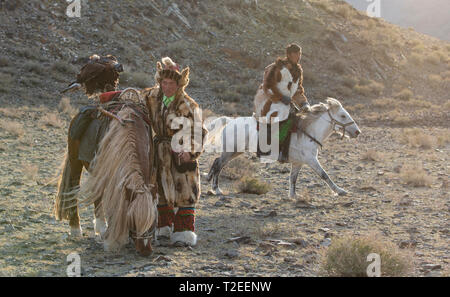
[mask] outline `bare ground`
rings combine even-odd
[[[448,248],[450,203],[448,190],[449,180],[449,143],[427,149],[415,148],[400,141],[401,128],[376,127],[361,127],[363,134],[356,140],[330,138],[320,154],[321,163],[337,184],[349,191],[347,197],[336,197],[308,167],[300,173],[297,190],[300,198],[310,200],[310,205],[288,198],[289,165],[280,164],[262,165],[250,153],[240,157],[252,160],[257,170],[254,174],[272,185],[272,190],[263,196],[239,193],[235,181],[221,177],[222,188],[227,193],[222,197],[206,195],[209,186],[203,176],[201,201],[198,206],[196,225],[199,241],[195,248],[156,246],[153,255],[148,258],[138,256],[130,243],[120,254],[104,253],[101,243],[95,241],[93,233],[93,213],[91,208],[81,210],[84,235],[82,239],[71,239],[68,235],[68,223],[55,221],[52,214],[53,201],[56,191],[56,176],[64,154],[68,116],[61,115],[62,127],[52,126],[41,118],[47,108],[29,108],[2,114],[5,120],[21,124],[23,129],[21,136],[3,124],[0,130],[1,145],[0,208],[0,273],[4,275],[37,276],[64,276],[67,268],[66,256],[74,251],[81,255],[83,274],[90,276],[315,276],[319,274],[320,252],[335,238],[347,233],[360,234],[377,231],[400,246],[412,243],[415,276],[432,275],[448,275],[449,252]],[[403,164],[423,164],[425,175],[431,182],[430,187],[416,187],[406,184],[400,175]],[[206,153],[201,159],[201,171],[204,176],[216,155]],[[434,137],[450,133],[448,128],[427,128],[423,131]],[[436,264],[442,266],[431,272],[426,264]],[[366,160],[368,155],[375,156],[376,161]],[[235,242],[228,239],[243,237]]]

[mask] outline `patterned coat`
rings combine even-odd
[[[203,124],[198,104],[184,92],[184,87],[179,89],[175,96],[175,99],[166,107],[162,101],[163,95],[159,86],[144,90],[144,94],[147,105],[149,109],[154,131],[157,163],[160,204],[167,204],[176,207],[187,207],[194,206],[198,200],[201,192],[200,187],[200,175],[198,163],[198,159],[203,150],[203,144],[206,139],[207,131]],[[180,146],[186,141],[191,141],[190,150],[188,143],[185,143],[182,151],[190,153],[191,158],[190,162],[182,163],[178,156],[178,152],[181,147],[176,148],[177,142]],[[185,122],[181,125],[174,124],[181,118]]]

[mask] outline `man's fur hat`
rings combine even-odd
[[[162,60],[162,64],[159,62],[157,62],[157,71],[155,75],[155,80],[159,85],[163,79],[167,78],[175,80],[178,84],[178,86],[184,88],[188,85],[189,81],[189,67],[187,67],[180,72],[180,66],[174,62],[171,58],[165,56]]]

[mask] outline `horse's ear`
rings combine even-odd
[[[190,71],[189,67],[186,67],[186,68],[182,70],[181,75],[182,76],[179,83],[181,88],[182,87],[185,88],[189,83],[189,77]]]

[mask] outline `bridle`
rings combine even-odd
[[[346,127],[355,124],[355,121],[352,121],[348,123],[342,123],[336,120],[331,114],[329,109],[327,109],[327,112],[331,120],[332,121],[327,121],[329,122],[333,125],[332,129],[335,130],[336,125],[340,126],[342,129],[342,135],[341,139],[343,139],[345,136],[346,131]]]
[[[330,110],[328,107],[327,112],[331,120],[323,119],[332,124],[332,129],[335,130],[336,125],[340,126],[342,129],[342,135],[341,139],[345,138],[346,127],[357,123],[354,121],[352,121],[348,123],[343,123],[339,121],[338,121],[331,115]],[[314,137],[308,133],[304,130],[301,130],[301,132],[311,139],[314,142],[318,144],[321,149],[322,149],[323,145]],[[300,108],[293,102],[291,102],[291,105],[300,112]],[[318,118],[322,118],[322,114],[321,116]]]

